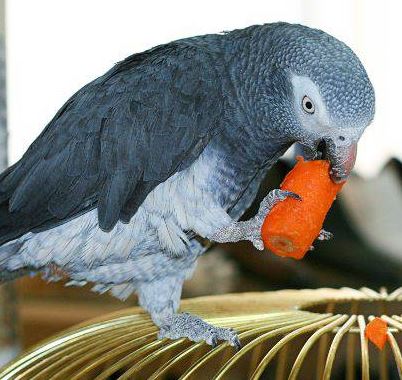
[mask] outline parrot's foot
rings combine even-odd
[[[333,238],[333,234],[332,233],[327,231],[323,229],[322,229],[319,234],[317,238],[317,240],[322,241],[329,240]],[[314,245],[310,246],[309,251],[315,250],[314,249]]]
[[[331,232],[325,231],[323,228],[320,232],[318,238],[317,236],[317,240],[323,241],[326,240],[331,240],[329,239],[333,238],[333,234]]]
[[[261,238],[261,231],[262,225],[267,215],[271,210],[275,204],[289,197],[293,198],[297,200],[301,200],[300,196],[292,192],[278,189],[274,189],[264,198],[260,204],[259,211],[255,217],[247,221],[234,222],[227,226],[221,228],[210,237],[210,240],[223,243],[228,242],[236,242],[242,240],[250,240],[258,250],[263,250],[264,248],[263,242]]]
[[[177,314],[174,314],[166,320],[167,323],[161,326],[158,336],[159,339],[166,338],[174,339],[187,338],[195,342],[205,341],[208,344],[214,347],[218,344],[218,341],[227,341],[232,346],[239,350],[241,346],[237,333],[233,329],[227,328],[223,328],[214,326],[204,321],[199,317],[186,313],[181,313]]]

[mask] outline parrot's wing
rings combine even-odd
[[[216,61],[210,52],[182,41],[154,48],[144,53],[134,55],[119,63],[103,76],[88,84],[70,98],[27,151],[21,160],[4,172],[0,178],[0,244],[13,239],[27,232],[45,229],[64,222],[97,206],[100,227],[108,232],[120,220],[127,222],[134,214],[150,191],[174,173],[187,167],[197,158],[212,136],[219,128],[220,115],[223,110],[221,84],[217,74]]]

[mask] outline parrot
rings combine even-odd
[[[289,197],[300,199],[298,194],[278,189],[271,190],[262,201],[256,215],[248,220],[240,220],[253,201],[261,183],[269,170],[290,147],[298,143],[311,159],[321,158],[330,161],[330,177],[336,182],[345,181],[354,167],[359,139],[374,117],[375,105],[374,89],[359,58],[346,44],[323,31],[298,24],[278,22],[251,26],[226,32],[184,38],[134,54],[117,63],[103,75],[84,86],[69,98],[19,160],[0,174],[0,280],[4,282],[21,276],[38,274],[53,282],[67,276],[67,285],[82,286],[90,282],[93,291],[100,293],[109,292],[123,301],[134,292],[158,329],[158,338],[185,338],[214,346],[223,341],[238,349],[242,346],[236,330],[212,325],[198,316],[179,310],[183,284],[194,272],[198,258],[206,252],[210,244],[249,240],[259,251],[264,249],[260,233],[263,220],[275,204]],[[329,234],[323,231],[318,238],[326,239]]]

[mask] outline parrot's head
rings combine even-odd
[[[373,87],[362,64],[352,50],[342,42],[322,31],[299,25],[281,23],[274,26],[267,35],[263,30],[255,32],[266,40],[259,49],[264,49],[262,63],[269,74],[263,80],[265,98],[264,123],[271,126],[277,133],[302,145],[311,157],[329,159],[331,166],[331,175],[334,181],[339,182],[347,179],[356,161],[357,143],[363,132],[373,119],[375,107],[375,99]]]

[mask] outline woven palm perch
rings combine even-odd
[[[365,288],[358,290],[344,288],[339,290],[327,289],[239,294],[199,298],[183,301],[182,306],[185,310],[202,316],[212,323],[236,328],[244,347],[237,352],[225,343],[213,348],[203,343],[192,343],[185,339],[174,341],[156,339],[156,329],[147,315],[138,308],[129,309],[78,326],[33,348],[0,372],[0,379],[63,379],[120,379],[235,379],[364,379],[377,379],[386,380],[402,378],[402,358],[399,346],[402,340],[402,288],[389,293],[384,289],[378,292]],[[364,338],[365,324],[374,316],[381,316],[388,324],[388,344],[381,352]]]

